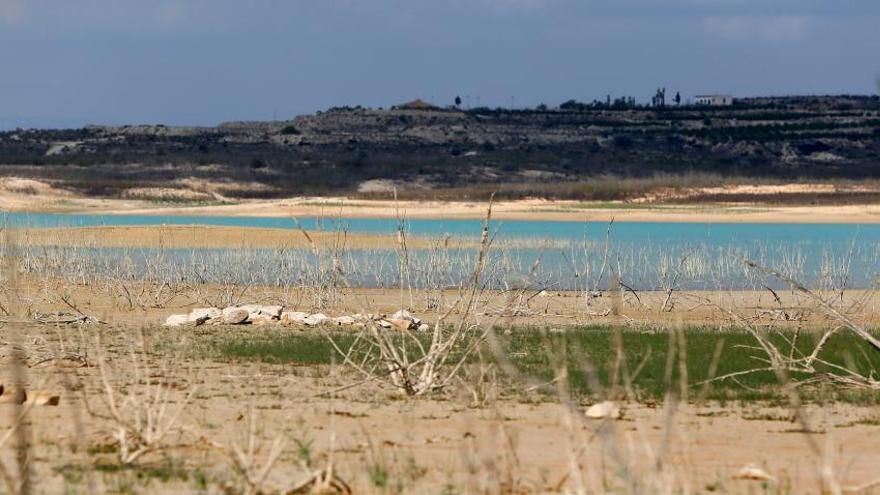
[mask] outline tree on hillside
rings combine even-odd
[[[454,100],[456,108],[457,107],[461,106],[462,100],[460,96],[456,96],[455,100]]]

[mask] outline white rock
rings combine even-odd
[[[411,313],[406,310],[400,310],[395,313],[391,315],[389,319],[397,320],[401,320],[414,321],[415,319]]]
[[[418,326],[418,331],[423,332],[427,332],[431,330],[431,326],[425,323],[422,323],[422,324]]]
[[[252,312],[246,307],[232,306],[229,307],[227,307],[222,310],[222,315],[224,318],[231,314],[236,312],[243,311],[249,314]]]
[[[406,331],[410,329],[413,324],[412,320],[402,319],[398,319],[390,318],[385,321],[391,324],[394,329],[402,331]]]
[[[326,322],[330,320],[330,318],[323,314],[320,313],[316,314],[310,315],[304,319],[303,323],[308,326],[316,326]]]
[[[252,304],[245,305],[239,306],[239,309],[246,310],[249,314],[249,320],[253,320],[260,316],[262,307],[262,305]]]
[[[250,315],[247,311],[243,309],[233,308],[228,308],[223,311],[223,322],[229,324],[240,324],[245,323],[248,319]]]
[[[732,476],[736,479],[762,481],[768,481],[777,482],[776,478],[754,464],[750,463],[742,468]]]
[[[177,327],[185,325],[192,323],[188,315],[170,315],[166,320],[164,326],[169,327]]]
[[[221,310],[216,308],[195,308],[189,313],[188,317],[191,322],[195,322],[199,320],[204,320],[202,321],[218,318],[220,318],[223,314]]]
[[[349,326],[353,325],[356,321],[354,317],[348,316],[342,316],[334,319],[334,322],[339,326]]]
[[[267,317],[276,319],[280,318],[282,313],[283,307],[281,306],[263,306],[259,309],[258,313],[263,316],[267,316]]]
[[[281,317],[282,323],[291,324],[301,324],[305,322],[305,319],[309,317],[308,313],[293,311],[288,311],[282,313]]]
[[[260,311],[262,307],[261,305],[253,304],[249,304],[245,305],[242,305],[237,308],[242,309],[243,309],[247,311],[251,314],[258,314]]]
[[[286,312],[281,315],[280,323],[283,325],[300,325],[304,324],[305,320],[309,315],[304,313],[296,312]]]
[[[593,419],[619,419],[621,416],[620,408],[614,403],[610,401],[606,401],[592,405],[587,409],[586,414],[587,417]]]

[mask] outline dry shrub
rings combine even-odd
[[[226,451],[233,469],[246,486],[244,493],[249,495],[262,493],[264,484],[282,453],[285,443],[279,438],[275,438],[267,448],[264,442],[260,440],[258,433],[258,417],[253,403],[251,403],[246,414],[246,432],[244,444],[233,443]]]
[[[146,455],[175,447],[164,442],[174,433],[184,433],[180,419],[196,391],[193,386],[180,401],[172,396],[172,388],[167,381],[170,375],[170,364],[166,361],[159,367],[149,361],[144,335],[140,335],[140,349],[131,346],[127,361],[111,370],[108,365],[108,359],[98,334],[95,339],[96,358],[103,395],[100,395],[108,412],[104,413],[93,410],[86,396],[85,404],[89,413],[94,417],[107,421],[113,427],[112,435],[116,443],[119,462],[123,465],[132,465]]]
[[[331,339],[334,347],[342,357],[345,364],[353,368],[367,379],[390,384],[397,390],[409,396],[419,396],[444,388],[455,379],[468,357],[477,349],[486,334],[472,324],[472,317],[478,301],[485,288],[483,276],[487,257],[494,238],[490,233],[492,206],[491,201],[483,225],[479,246],[472,273],[466,285],[459,287],[458,296],[445,311],[439,314],[431,332],[430,342],[426,346],[417,334],[384,329],[373,320],[368,323],[365,330],[358,335],[354,343],[346,352]],[[401,252],[406,253],[405,237],[400,235]],[[455,312],[458,320],[452,325],[446,323]],[[404,285],[404,278],[401,274],[401,291]]]

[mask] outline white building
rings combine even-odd
[[[729,106],[733,104],[733,96],[724,94],[716,94],[712,95],[699,95],[695,97],[695,101],[697,105],[716,106]]]

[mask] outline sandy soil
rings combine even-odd
[[[38,279],[27,274],[6,285],[15,288],[14,294],[0,293],[0,307],[27,307],[32,312],[47,314],[76,310],[114,325],[146,324],[159,326],[172,314],[186,314],[193,308],[239,304],[282,305],[286,310],[325,314],[334,317],[357,314],[391,314],[400,309],[407,309],[423,320],[433,323],[446,311],[432,306],[441,297],[445,308],[454,304],[461,296],[457,290],[436,291],[387,289],[343,288],[318,290],[313,288],[260,286],[254,285],[220,286],[173,281],[160,284],[149,284],[121,278],[108,278],[89,285],[81,285],[75,275],[68,279]],[[635,328],[675,327],[681,325],[723,328],[742,325],[731,316],[731,312],[762,328],[783,327],[826,328],[837,325],[814,301],[794,291],[777,291],[778,301],[770,291],[713,291],[675,292],[667,299],[667,293],[659,291],[623,292],[604,292],[588,297],[582,292],[484,291],[476,306],[475,322],[484,325],[559,328],[587,325],[623,325]],[[843,293],[821,293],[827,300],[832,300],[855,321],[872,328],[880,327],[880,292],[867,290],[848,290]],[[457,312],[452,312],[447,321],[457,321]]]
[[[164,350],[159,354],[128,354],[139,334],[121,327],[102,333],[102,347],[92,347],[95,340],[75,330],[7,324],[3,333],[28,357],[22,383],[13,384],[12,345],[4,341],[0,353],[6,357],[0,369],[8,385],[47,390],[60,396],[60,405],[32,408],[27,425],[33,478],[40,492],[216,493],[239,483],[232,466],[232,445],[247,446],[249,406],[256,408],[257,459],[265,459],[273,439],[281,441],[281,455],[266,479],[268,487],[286,491],[308,474],[301,462],[305,445],[315,468],[323,468],[332,459],[335,472],[359,493],[439,493],[445,489],[460,493],[544,493],[585,488],[591,493],[625,492],[624,478],[637,479],[644,493],[657,493],[661,487],[677,487],[676,492],[766,493],[821,493],[820,471],[828,467],[838,483],[850,487],[876,479],[880,433],[877,409],[840,404],[806,407],[808,432],[790,420],[792,414],[783,408],[757,404],[688,403],[669,409],[660,404],[623,403],[624,420],[606,422],[582,418],[583,403],[571,413],[550,396],[526,392],[502,395],[487,406],[473,407],[465,391],[455,389],[430,399],[406,399],[372,383],[341,390],[359,379],[342,369],[228,362],[192,353],[209,334],[158,330],[146,336],[152,345]],[[164,438],[165,450],[143,456],[136,465],[189,473],[186,479],[173,474],[166,479],[145,469],[115,470],[114,423],[108,419],[107,387],[115,391],[122,417],[130,418],[133,410],[144,410],[145,380],[161,383],[169,418],[184,406],[176,425],[183,428]],[[752,463],[773,477],[774,481],[735,480],[738,470]],[[7,431],[18,411],[13,404],[1,404],[0,429]],[[7,466],[14,466],[13,449],[5,449],[0,457]],[[107,385],[102,384],[97,359],[105,361]],[[216,328],[212,332],[228,332],[234,329]]]
[[[579,221],[607,222],[613,219],[619,222],[687,222],[731,223],[880,223],[880,205],[808,206],[744,206],[740,205],[656,206],[634,208],[626,203],[608,203],[594,204],[571,201],[522,200],[498,202],[493,206],[493,217],[497,219]],[[395,218],[398,211],[407,218],[482,219],[486,214],[488,203],[456,202],[394,202],[317,198],[296,199],[203,207],[190,207],[115,209],[111,207],[107,213],[166,214],[185,215],[366,217]]]
[[[453,218],[476,219],[485,217],[487,204],[482,202],[390,201],[375,201],[358,199],[301,197],[281,200],[258,200],[186,205],[174,202],[165,204],[143,199],[127,199],[111,200],[80,197],[38,181],[9,178],[0,183],[0,209],[7,211],[25,211],[81,213],[180,215],[265,216],[279,217],[292,216],[367,217],[393,218],[400,214],[408,218]],[[790,223],[854,223],[867,224],[880,223],[880,204],[829,206],[776,206],[731,204],[683,205],[653,205],[642,203],[597,203],[532,199],[513,201],[499,201],[494,206],[494,217],[500,219],[579,221],[607,222],[613,218],[617,221],[631,222]],[[707,190],[693,192],[739,194],[745,191],[751,194],[772,194],[776,192],[821,192],[828,188],[820,185],[761,186],[737,186],[719,191]]]
[[[679,190],[662,191],[634,199],[634,203],[651,203],[661,200],[665,201],[678,200],[703,196],[752,196],[750,197],[772,199],[773,196],[781,194],[795,194],[826,195],[836,193],[875,193],[879,191],[875,185],[849,185],[843,186],[836,184],[811,183],[811,184],[769,184],[752,185],[748,184],[730,185],[715,187],[702,187]]]

